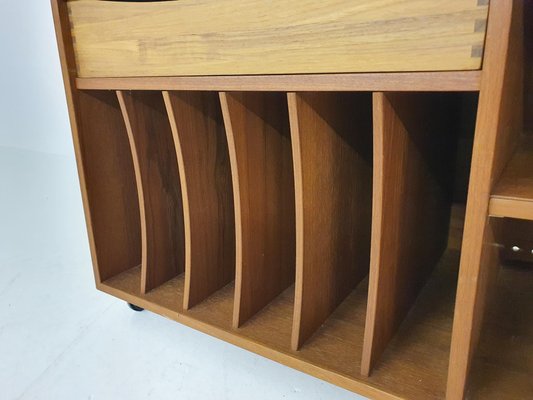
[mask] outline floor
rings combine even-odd
[[[2,400],[21,399],[129,399],[254,399],[357,400],[361,397],[148,312],[134,313],[123,302],[95,290],[74,159],[68,157],[0,147],[0,383]]]

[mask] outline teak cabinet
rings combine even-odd
[[[531,0],[355,0],[323,1],[195,0],[147,1],[51,0],[54,15],[97,286],[102,291],[289,366],[374,399],[525,399],[533,396],[533,141],[526,132],[533,127]]]

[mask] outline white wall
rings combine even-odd
[[[28,150],[66,155],[73,155],[69,123],[52,18],[50,2],[46,0],[0,0],[0,65],[0,146],[11,147]]]

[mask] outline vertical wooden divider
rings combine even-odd
[[[292,338],[292,348],[297,351],[367,274],[369,265],[372,183],[372,107],[371,96],[367,93],[289,93],[288,97],[294,161],[296,205],[296,270],[295,303]]]
[[[397,93],[374,93],[374,181],[372,243],[368,301],[361,369],[362,374],[368,376],[407,313],[446,247],[453,190],[453,171],[456,138],[453,130],[447,128],[447,122],[456,119],[453,99],[447,99],[451,94]]]
[[[239,327],[294,282],[295,233],[294,212],[294,188],[288,115],[286,98],[283,94],[272,92],[239,92],[237,93],[220,93],[220,97],[226,130],[232,171],[236,227],[236,266],[235,305],[233,319],[233,327]]]
[[[180,92],[163,92],[163,94],[176,146],[183,199],[185,236],[185,272],[184,309],[188,309],[199,303],[234,279],[235,273],[235,225],[233,207],[233,197],[230,165],[225,131],[219,98],[216,92]]]
[[[499,224],[490,223],[488,215],[490,196],[495,184],[499,178],[519,141],[519,137],[523,132],[523,84],[524,73],[523,69],[524,49],[523,37],[524,21],[524,1],[492,1],[490,5],[485,52],[484,57],[473,151],[457,292],[452,335],[446,399],[452,400],[464,398],[472,357],[478,342],[481,330],[486,303],[494,287],[500,263],[498,246],[495,246],[495,235]]]
[[[185,259],[184,248],[183,215],[178,167],[172,135],[161,92],[130,92],[116,91],[124,118],[132,152],[136,175],[141,221],[142,247],[142,264],[141,290],[144,294],[183,272]]]

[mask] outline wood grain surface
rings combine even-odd
[[[231,322],[234,296],[232,284],[227,286],[189,311],[182,310],[183,274],[143,296],[139,291],[140,269],[133,269],[101,284],[100,289],[122,299],[139,304],[143,307],[230,343],[360,394],[371,399],[439,400],[445,397],[446,381],[459,257],[458,250],[450,250],[444,254],[413,307],[370,377],[360,375],[360,364],[366,307],[367,281],[363,280],[300,351],[293,351],[290,347],[294,292],[289,288],[247,323],[237,330],[233,329]],[[490,371],[489,380],[475,379],[479,385],[472,388],[473,393],[480,393],[484,396],[470,396],[474,399],[500,400],[503,392],[513,399],[530,388],[526,369],[520,369],[526,356],[530,337],[521,327],[527,329],[527,325],[515,325],[513,321],[526,321],[528,317],[519,312],[528,308],[524,302],[528,295],[524,274],[508,274],[505,269],[500,276],[505,280],[504,288],[515,288],[514,296],[500,297],[505,301],[499,309],[515,311],[510,313],[490,313],[489,346],[484,346],[484,352],[479,359],[480,375],[485,376]],[[499,344],[503,340],[516,350],[503,355]],[[498,360],[503,358],[513,369],[498,368]],[[449,238],[454,243],[461,236]],[[460,218],[454,224],[463,226]]]
[[[524,138],[499,179],[492,193],[489,206],[489,214],[492,216],[516,218],[524,219],[533,221],[533,139],[529,136]]]
[[[164,92],[164,98],[176,146],[183,198],[185,237],[185,252],[186,256],[185,271],[184,310],[196,305],[233,280],[235,275],[235,223],[234,219],[232,181],[227,143],[219,98],[215,92]]]
[[[91,209],[91,218],[93,229],[95,252],[97,267],[102,281],[141,263],[141,233],[138,201],[134,170],[126,129],[115,93],[105,91],[79,92],[77,98],[77,106],[80,111],[78,120],[79,124],[79,140],[87,188],[88,202]]]
[[[51,3],[62,73],[80,184],[81,196],[83,203],[95,279],[97,284],[135,265],[141,264],[141,239],[139,213],[139,205],[136,200],[136,189],[131,155],[128,149],[125,127],[121,120],[118,102],[113,93],[105,92],[86,93],[75,88],[76,69],[75,58],[68,16],[68,8],[65,0],[52,0]]]
[[[236,260],[235,307],[233,323],[234,327],[239,327],[294,282],[295,266],[295,241],[294,180],[292,166],[290,133],[286,97],[281,93],[238,92],[220,94],[228,141],[232,171],[235,206],[237,251]]]
[[[161,92],[119,92],[117,94],[128,133],[135,168],[140,208],[142,241],[142,273],[141,289],[144,294],[184,271],[185,257],[184,242],[183,212],[177,159],[171,130]]]
[[[322,74],[272,75],[204,76],[140,77],[90,78],[76,78],[76,88],[94,90],[100,89],[115,90],[191,90],[242,91],[463,91],[479,91],[481,72],[477,70],[466,71],[409,72]]]
[[[451,400],[460,399],[464,397],[471,360],[476,348],[481,330],[485,306],[493,287],[499,264],[498,250],[494,243],[494,229],[488,224],[489,202],[491,192],[514,151],[523,130],[522,96],[523,92],[523,1],[491,1],[480,94],[473,150],[458,286],[457,293],[447,389],[447,398]]]
[[[451,121],[458,123],[453,104],[461,100],[449,95],[425,94],[374,93],[374,180],[372,245],[368,303],[362,363],[362,375],[369,374],[411,307],[429,275],[446,248],[452,198],[456,140]]]
[[[531,394],[531,275],[527,268],[500,266],[500,257],[514,242],[525,248],[531,246],[531,221],[488,217],[492,215],[531,219],[530,150],[527,145],[514,154],[520,135],[532,129],[532,113],[522,113],[521,93],[530,108],[532,101],[531,39],[526,43],[525,76],[522,70],[522,31],[531,38],[532,0],[488,0],[385,0],[266,2],[255,0],[124,2],[85,0],[51,0],[97,287],[101,290],[236,345],[368,397],[378,399],[524,399]],[[320,97],[344,96],[329,91],[352,92],[480,91],[479,105],[459,272],[459,252],[463,221],[452,220],[449,248],[432,273],[430,262],[415,270],[418,261],[393,265],[405,275],[370,276],[368,297],[366,278],[324,288],[323,282],[341,282],[334,273],[313,284],[312,292],[305,292],[305,265],[305,243],[332,244],[331,236],[306,233],[315,216],[306,211],[302,194],[316,191],[303,178],[313,170],[316,178],[342,173],[342,169],[330,169],[342,156],[322,165],[305,165],[305,144],[317,144],[305,137],[303,127],[319,139],[332,130],[329,105],[320,106]],[[203,194],[202,185],[224,170],[209,157],[186,163],[180,140],[180,126],[192,127],[214,141],[191,135],[191,150],[203,143],[220,145],[220,117],[208,118],[217,96],[201,90],[227,91],[221,95],[228,140],[235,212],[235,283],[219,288],[230,269],[219,270],[220,255],[215,263],[194,269],[192,225],[179,219],[183,212],[192,222],[191,205],[199,203],[187,191],[182,209],[180,188]],[[374,245],[394,233],[400,223],[378,226],[374,207],[373,249],[386,261],[393,253],[401,261],[415,250],[413,235],[398,235],[393,243],[402,244],[402,250]],[[398,108],[415,108],[411,100],[420,94],[379,93],[383,107],[399,98],[408,99],[388,114],[396,123],[392,139],[410,149],[402,130],[411,132]],[[389,205],[414,189],[400,179],[392,181]],[[170,126],[160,90],[191,90],[177,101],[173,92],[166,102],[181,116],[170,115]],[[285,96],[281,92],[314,92],[289,94],[294,160],[292,156]],[[430,247],[443,242],[441,231],[417,241]],[[380,326],[375,343],[368,344],[364,323],[369,298],[366,330]],[[388,290],[383,299],[377,295],[380,280],[404,291]],[[403,165],[398,154],[392,153],[382,166]],[[327,215],[330,204],[316,203],[316,217]],[[422,180],[432,160],[428,160],[412,175]],[[190,247],[190,273],[182,274],[186,260],[185,241]],[[228,250],[226,223],[217,244]],[[414,195],[415,202],[402,202],[410,214],[423,196]],[[160,92],[118,93],[120,102],[111,90],[154,90]],[[188,164],[193,168],[199,181],[187,180]],[[193,284],[193,270],[209,281]],[[323,264],[337,265],[335,256],[323,257]],[[329,159],[331,146],[314,153]],[[306,314],[306,301],[319,307]],[[205,199],[212,205],[213,192],[206,192]],[[397,306],[379,306],[396,298]],[[394,221],[394,212],[379,216]],[[204,179],[199,173],[208,170],[213,174]],[[333,218],[321,226],[331,230]],[[230,209],[219,210],[225,221]],[[352,107],[342,118],[354,117]],[[426,284],[416,296],[423,280],[429,276]],[[322,200],[328,188],[315,197]],[[372,366],[371,376],[361,374]],[[526,26],[521,24],[524,5]],[[298,276],[293,287],[295,264]],[[431,193],[432,202],[441,196]]]
[[[474,0],[449,0],[445,2],[430,0],[338,0],[333,3],[315,0],[284,1],[236,0],[133,2],[80,0],[68,2],[76,53],[78,77],[218,75],[414,71],[473,70],[480,69],[488,7],[487,2]]]
[[[372,185],[372,109],[370,94],[314,93],[290,93],[288,97],[294,160],[296,203],[296,271],[294,323],[292,338],[292,348],[297,350],[309,339],[335,309],[367,274],[369,265]]]

